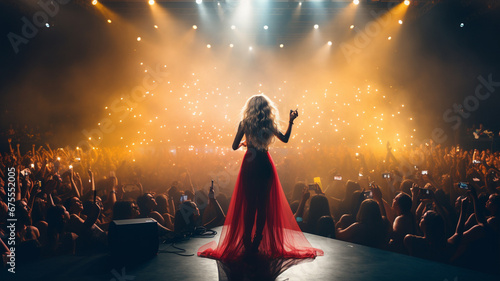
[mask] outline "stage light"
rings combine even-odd
[[[196,1],[197,4],[201,4],[202,2],[202,0],[196,0]]]
[[[149,0],[148,4],[149,2],[149,5],[154,5],[155,4],[155,0]]]
[[[112,23],[112,22],[109,18],[107,21],[108,23]]]
[[[92,5],[97,5],[98,1],[97,0],[93,0],[92,3]]]
[[[137,37],[137,41],[139,42],[143,39],[141,37]]]
[[[269,27],[266,25],[265,24],[263,28],[266,30],[268,30]]]
[[[284,46],[284,44],[280,44],[280,48],[283,48]]]
[[[314,26],[314,29],[318,29],[319,27],[318,23],[317,25],[316,23]]]
[[[400,20],[398,22],[400,25],[404,23],[402,22],[404,21]]]
[[[253,47],[251,46],[249,46],[249,51],[252,51],[253,49]]]
[[[404,3],[404,4],[408,6],[409,4],[410,6],[410,1],[409,0],[405,0]]]
[[[302,2],[299,2],[299,6],[303,5],[302,4]]]
[[[193,25],[192,28],[196,30],[198,28],[197,25]]]
[[[236,29],[236,26],[235,25],[231,25],[231,29],[234,30]]]
[[[389,35],[388,40],[391,40],[393,38],[390,36]]]
[[[464,27],[464,23],[460,23],[460,27]]]
[[[331,46],[332,46],[332,41],[328,41],[328,45]]]
[[[358,0],[353,0],[353,4],[356,5],[357,5],[361,2]]]
[[[229,47],[232,48],[235,46],[231,43],[230,45],[229,43]]]
[[[350,27],[348,28],[353,29],[354,27],[354,25],[350,25]]]
[[[207,44],[207,48],[211,48],[211,45],[209,44]]]
[[[44,25],[48,28],[51,26],[49,25],[51,24],[47,23]]]
[[[154,28],[157,29],[158,29],[158,25],[154,25]]]

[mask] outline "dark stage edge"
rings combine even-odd
[[[314,247],[322,249],[326,254],[314,260],[296,265],[282,273],[276,280],[387,280],[407,281],[414,280],[438,281],[487,280],[500,280],[498,276],[488,275],[478,272],[389,252],[305,233],[306,237]],[[110,264],[110,256],[106,254],[96,254],[89,256],[63,256],[47,259],[28,265],[18,265],[15,275],[2,271],[0,280],[104,280],[109,281],[148,280],[219,280],[219,275],[216,261],[195,256],[181,256],[174,254],[161,252],[167,250],[175,250],[167,244],[160,244],[160,252],[157,256],[138,265],[119,268],[113,268]],[[219,234],[214,238],[194,238],[174,245],[186,250],[185,254],[195,254],[198,248],[211,240],[219,238]],[[220,234],[221,227],[214,229]]]

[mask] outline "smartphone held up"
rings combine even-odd
[[[433,195],[433,191],[429,189],[424,188],[420,188],[420,197],[423,199],[431,199]]]
[[[369,191],[364,191],[362,192],[363,198],[363,200],[369,199],[373,199],[373,193],[370,189]]]
[[[471,189],[469,187],[469,183],[467,182],[459,182],[458,187],[461,189],[467,190]]]

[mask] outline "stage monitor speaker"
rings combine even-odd
[[[111,253],[112,256],[119,259],[146,259],[154,256],[158,253],[159,245],[158,225],[154,219],[148,218],[140,218],[136,219],[114,220],[109,224],[108,241]]]

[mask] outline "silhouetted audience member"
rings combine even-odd
[[[15,202],[16,233],[16,256],[18,261],[22,262],[34,260],[40,258],[41,254],[41,245],[39,241],[40,233],[36,227],[32,226],[32,222],[27,207],[27,203],[22,200]]]
[[[335,222],[332,216],[327,215],[319,218],[317,223],[316,225],[316,229],[315,234],[325,237],[330,238],[335,238]]]
[[[327,216],[331,217],[329,204],[327,198],[323,195],[318,194],[313,196],[310,201],[310,205],[308,215],[305,220],[305,224],[304,231],[309,233],[318,234],[317,231],[318,222],[321,217]]]
[[[139,208],[140,214],[139,218],[140,217],[145,218],[145,217],[149,217],[155,219],[159,224],[164,225],[165,221],[162,215],[156,211],[157,207],[157,205],[156,201],[154,197],[151,193],[146,193],[141,196],[137,198],[137,204]]]
[[[113,220],[133,219],[138,217],[140,215],[138,206],[132,201],[118,201],[114,204],[113,211]]]
[[[388,241],[388,224],[381,214],[379,205],[375,200],[369,199],[365,199],[361,205],[357,217],[357,221],[345,229],[337,226],[336,238],[342,240],[367,246],[381,248],[385,248]]]
[[[78,236],[75,234],[67,231],[67,224],[70,218],[70,215],[62,205],[57,205],[48,208],[47,213],[47,221],[48,225],[47,230],[47,246],[46,250],[48,255],[73,254],[75,253],[76,244],[75,242]]]
[[[348,227],[352,224],[356,222],[356,217],[359,211],[360,206],[364,199],[363,193],[359,190],[355,190],[352,194],[350,202],[349,211],[341,216],[338,222],[337,228],[339,227],[343,229]]]
[[[445,231],[445,223],[442,217],[434,211],[430,210],[425,213],[420,221],[419,226],[424,235],[422,236],[408,234],[404,239],[404,244],[410,255],[435,261],[446,262],[450,259],[450,252]]]
[[[407,253],[407,252],[404,246],[404,239],[406,235],[411,234],[416,234],[416,224],[414,215],[411,211],[412,203],[412,198],[407,194],[401,191],[393,200],[392,209],[394,213],[395,217],[392,227],[392,238],[390,242],[390,249],[397,252],[402,253]]]

